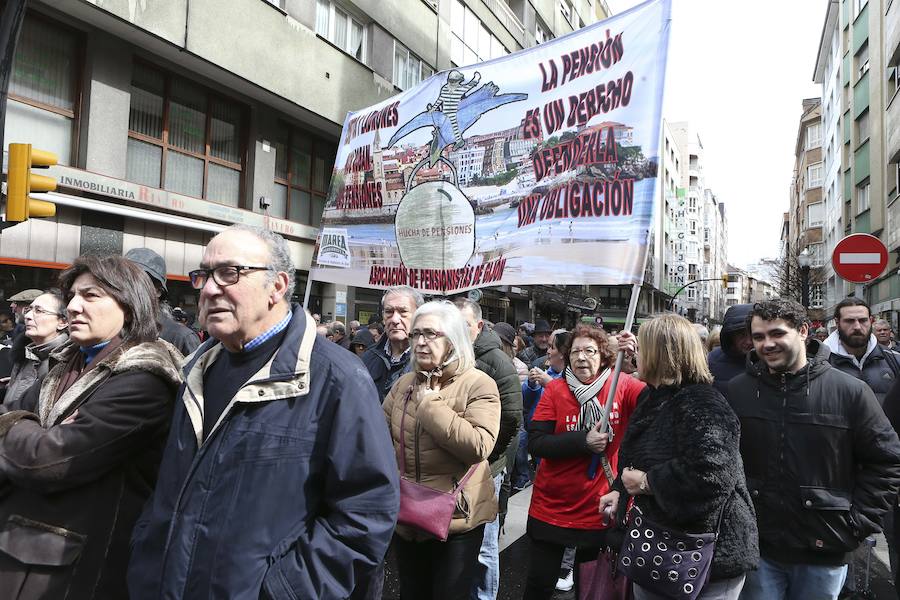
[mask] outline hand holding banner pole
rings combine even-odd
[[[612,375],[608,394],[603,413],[600,433],[607,433],[609,429],[609,419],[617,385],[624,360],[624,350],[620,349],[617,354],[615,366]],[[605,452],[593,456],[588,473],[589,479],[593,479],[596,475],[598,465],[602,465],[604,473],[611,488],[615,477],[608,457]],[[637,307],[640,292],[642,283],[635,283],[632,287],[631,296],[623,330],[631,331]],[[612,439],[610,436],[610,444]]]

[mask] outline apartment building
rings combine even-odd
[[[303,293],[345,114],[386,99],[441,70],[502,56],[564,34],[609,15],[604,0],[169,0],[162,2],[96,0],[32,0],[15,55],[4,143],[23,142],[57,153],[61,164],[50,173],[59,180],[58,215],[49,219],[34,219],[5,229],[0,236],[0,290],[48,286],[72,259],[86,252],[122,253],[139,246],[151,247],[166,258],[173,302],[191,309],[197,298],[185,275],[197,265],[210,236],[232,222],[267,226],[287,237],[297,266],[298,294]],[[339,292],[346,295],[349,319],[363,317],[377,309],[378,292],[313,283],[310,309],[337,315]]]
[[[842,298],[851,294],[864,296],[875,314],[891,320],[896,327],[900,313],[900,281],[896,251],[900,248],[900,208],[897,204],[898,190],[898,163],[900,159],[899,108],[897,99],[900,32],[900,9],[896,0],[835,0],[828,2],[813,80],[822,85],[824,169],[823,186],[824,210],[823,237],[826,257],[830,256],[835,244],[849,233],[868,233],[879,237],[889,248],[891,259],[885,273],[876,280],[859,287],[836,278],[827,261],[824,267],[826,278],[824,303],[827,310]]]

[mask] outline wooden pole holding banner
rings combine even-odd
[[[308,277],[302,305],[304,309],[308,309],[308,304],[310,296],[311,286],[313,279],[311,275],[311,269],[310,269]]]
[[[609,430],[609,418],[619,377],[621,373],[624,360],[624,350],[620,349],[617,354],[616,361],[602,418],[600,432],[606,434]],[[623,330],[630,332],[633,325],[638,303],[639,296],[643,283],[635,283],[632,287],[631,296]],[[594,456],[590,467],[589,478],[593,480],[599,462],[611,486],[615,478],[609,459],[605,452]]]

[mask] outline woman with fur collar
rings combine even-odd
[[[59,277],[66,304],[71,340],[50,355],[56,362],[40,386],[33,386],[21,400],[0,406],[0,582],[0,600],[40,598],[84,600],[127,597],[125,579],[131,530],[153,488],[180,377],[180,352],[158,338],[156,295],[139,267],[121,257],[84,257],[80,258]]]

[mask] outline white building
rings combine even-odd
[[[450,158],[456,168],[457,172],[458,183],[463,186],[468,185],[474,177],[482,176],[483,166],[485,154],[485,147],[481,145],[472,145],[450,153]]]

